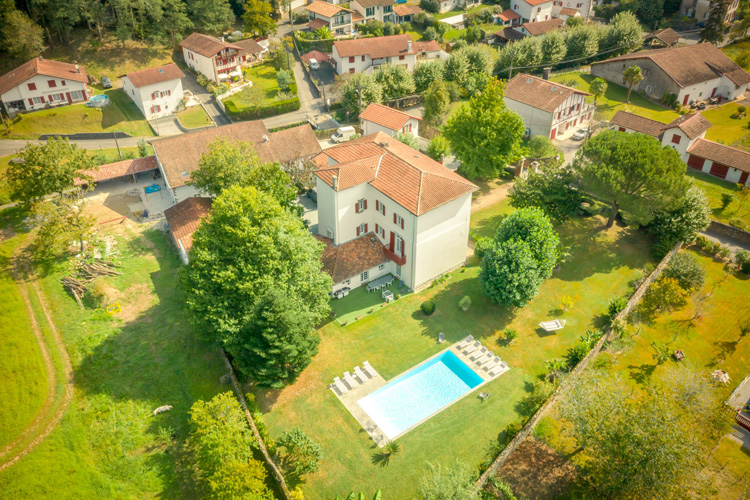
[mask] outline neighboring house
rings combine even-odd
[[[241,40],[233,43],[245,52],[245,58],[243,63],[248,65],[253,63],[260,62],[268,52],[267,43],[265,47],[249,37],[248,39]]]
[[[682,16],[693,18],[699,21],[704,21],[708,19],[713,1],[711,0],[682,0],[679,12]],[[729,22],[736,16],[737,9],[739,4],[739,0],[733,0],[730,4],[724,21]]]
[[[10,115],[24,111],[33,111],[46,108],[88,101],[91,93],[87,86],[88,78],[84,67],[37,57],[29,61],[0,77],[0,98],[6,111]]]
[[[412,6],[400,4],[394,6],[393,10],[395,14],[396,18],[395,23],[400,24],[407,22],[412,22],[413,16],[424,11],[420,7],[412,5]]]
[[[210,212],[213,200],[211,198],[195,197],[190,197],[163,211],[168,225],[171,237],[174,243],[177,248],[180,258],[185,265],[189,264],[189,254],[193,241],[193,235],[202,221]]]
[[[305,7],[309,15],[309,20],[308,27],[313,31],[325,26],[329,28],[331,32],[338,36],[350,34],[353,30],[353,17],[354,11],[324,1],[316,0]]]
[[[364,22],[375,20],[382,22],[387,22],[396,23],[396,15],[394,11],[396,4],[396,0],[352,0],[348,7],[360,14],[363,18]]]
[[[222,138],[250,143],[263,162],[277,162],[283,165],[301,165],[322,150],[309,124],[302,125],[272,133],[269,132],[261,120],[244,122],[156,140],[151,142],[159,164],[159,168],[168,190],[175,204],[189,197],[198,195],[197,189],[191,185],[191,172],[197,170],[201,155],[206,152],[209,144],[217,138]]]
[[[121,77],[124,92],[132,99],[147,119],[153,119],[174,113],[184,98],[184,94],[181,80],[185,75],[174,62],[157,68],[151,68],[127,74]]]
[[[363,131],[363,135],[367,136],[378,132],[382,132],[394,137],[399,133],[411,133],[414,137],[418,137],[418,130],[420,119],[398,110],[376,103],[371,103],[360,115],[361,127]]]
[[[670,28],[665,29],[649,33],[645,38],[645,43],[652,47],[670,47],[676,44],[681,37],[680,34]]]
[[[552,19],[553,15],[554,0],[511,0],[510,3],[511,9],[521,16],[521,23],[544,21]]]
[[[532,137],[540,135],[553,139],[557,138],[569,131],[571,132],[578,126],[582,126],[590,122],[594,112],[593,105],[585,103],[585,97],[591,94],[534,76],[520,73],[506,83],[504,101],[509,109],[518,113],[524,120],[526,127],[526,135]]]
[[[505,10],[497,15],[497,24],[508,27],[515,26],[521,23],[521,16],[510,8]]]
[[[591,64],[591,74],[627,87],[623,73],[628,66],[637,65],[641,68],[644,78],[634,89],[656,99],[661,99],[667,92],[676,95],[679,103],[687,106],[692,100],[699,101],[718,96],[730,100],[736,99],[742,96],[750,83],[750,75],[711,43],[642,51]]]
[[[349,40],[341,40],[333,42],[332,61],[338,74],[355,73],[372,70],[383,64],[405,65],[409,70],[413,70],[418,58],[430,58],[441,57],[442,50],[436,41],[424,42],[413,42],[409,34],[379,37],[376,39],[368,38]]]
[[[93,169],[79,170],[79,172],[85,174],[86,178],[74,178],[74,186],[86,185],[89,181],[96,184],[112,180],[122,180],[127,177],[129,181],[137,183],[139,178],[139,174],[147,172],[152,172],[150,178],[153,179],[158,166],[155,156],[149,156],[123,160],[112,163],[100,165]]]
[[[466,9],[471,7],[480,3],[479,0],[440,0],[439,13],[444,13],[453,10],[457,10]]]
[[[245,52],[239,45],[231,44],[210,36],[198,33],[192,33],[179,44],[180,51],[183,55],[186,64],[195,71],[202,74],[211,81],[218,83],[222,80],[235,77],[242,78],[241,66],[245,61]]]
[[[594,15],[593,8],[596,6],[604,4],[604,0],[555,0],[553,3],[553,16],[563,18],[572,17],[578,17],[578,15],[573,13],[573,11],[577,11],[583,19],[587,19]]]
[[[549,19],[551,20],[532,22],[528,22],[513,28],[526,36],[540,36],[563,27],[563,20],[559,18]]]
[[[316,167],[319,224],[318,229],[320,236],[329,240],[329,247],[324,253],[324,267],[334,279],[333,291],[346,287],[354,288],[387,273],[392,273],[413,289],[418,289],[440,275],[465,264],[469,227],[472,194],[478,187],[426,156],[383,133],[376,133],[326,149],[312,160]]]
[[[507,27],[498,31],[493,34],[494,38],[494,42],[498,44],[504,44],[508,42],[517,41],[526,38],[526,36],[512,27]]]
[[[573,17],[577,17],[581,18],[582,16],[580,11],[572,8],[564,7],[559,10],[555,15],[562,20],[564,24],[567,24],[567,19]]]
[[[660,140],[663,146],[668,146],[677,150],[688,167],[699,170],[730,182],[750,185],[750,153],[704,139],[712,124],[698,112],[684,115],[666,124],[619,110],[610,121],[610,128],[623,132],[631,133],[636,132],[652,136]]]

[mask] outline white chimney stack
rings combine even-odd
[[[332,175],[332,181],[333,189],[336,190],[338,189],[338,176],[336,175]]]
[[[409,40],[407,42],[407,51],[410,52],[412,51],[413,42],[410,37]]]

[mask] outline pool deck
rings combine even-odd
[[[480,376],[482,382],[450,403],[429,415],[417,423],[391,439],[386,436],[357,402],[361,399],[376,391],[388,383],[383,377],[378,374],[364,383],[357,386],[342,395],[336,389],[330,388],[344,406],[380,448],[384,447],[387,442],[397,439],[405,434],[485,385],[491,381],[499,377],[509,370],[509,366],[507,366],[494,376],[490,376],[488,372],[477,366],[475,361],[470,359],[474,353],[465,354],[457,348],[459,341],[424,360],[393,378],[394,380],[406,373],[413,370],[450,350],[455,355],[475,373]],[[472,345],[474,341],[468,344]]]

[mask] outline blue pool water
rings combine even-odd
[[[381,388],[358,401],[360,406],[390,440],[443,408],[482,383],[482,378],[450,351],[446,352],[398,377]]]

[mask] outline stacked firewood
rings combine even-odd
[[[77,271],[74,276],[67,276],[62,278],[61,282],[66,289],[71,293],[81,308],[83,309],[82,298],[85,294],[87,289],[86,285],[101,276],[107,276],[111,277],[123,274],[115,270],[116,264],[99,259],[97,259],[90,263],[81,263]]]

